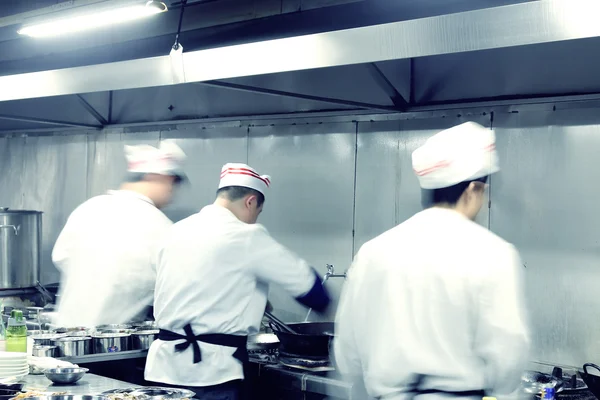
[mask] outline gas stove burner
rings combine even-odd
[[[308,370],[333,370],[329,358],[319,357],[313,357],[301,356],[279,352],[279,362],[286,367],[297,368]]]
[[[264,349],[258,350],[248,350],[248,355],[250,360],[257,363],[268,364],[277,364],[278,360],[278,349]]]
[[[294,359],[310,361],[317,362],[325,362],[329,363],[329,357],[327,356],[310,356],[294,354],[286,352],[280,350],[279,353],[280,357],[283,357],[287,359]]]

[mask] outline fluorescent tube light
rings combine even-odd
[[[122,23],[144,18],[167,11],[167,7],[163,2],[157,1],[149,1],[144,5],[138,5],[118,8],[86,15],[72,17],[24,27],[18,31],[19,34],[34,37],[52,37]]]

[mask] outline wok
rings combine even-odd
[[[583,364],[583,372],[580,372],[581,377],[587,385],[589,389],[596,398],[600,398],[600,376],[589,373],[587,369],[594,369],[600,372],[600,367],[595,364],[589,363]]]
[[[304,322],[302,323],[295,323],[287,324],[295,333],[284,332],[273,324],[272,329],[277,336],[280,342],[280,352],[292,355],[307,357],[328,357],[330,341],[334,336],[334,322]]]

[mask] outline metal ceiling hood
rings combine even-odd
[[[198,82],[254,75],[401,59],[587,38],[600,36],[600,25],[596,20],[600,6],[599,2],[586,0],[542,0],[534,2],[360,28],[184,53],[183,58],[184,80],[181,79],[181,70],[174,71],[168,56],[0,77],[0,101],[168,85],[185,82]]]

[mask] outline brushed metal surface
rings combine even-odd
[[[197,212],[203,207],[214,202],[220,176],[221,167],[228,162],[247,162],[247,128],[233,128],[201,129],[197,128],[183,129],[161,132],[161,139],[174,139],[187,155],[185,170],[189,180],[178,189],[172,204],[165,208],[164,212],[172,221],[178,221]]]
[[[587,0],[545,0],[372,26],[189,52],[183,54],[186,82],[193,82],[374,62],[552,42],[600,36],[600,28],[593,17],[598,12],[598,3]],[[0,101],[70,94],[170,85],[174,84],[169,55],[150,58],[64,69],[6,76],[0,77]]]
[[[367,122],[358,122],[358,145],[356,171],[356,188],[355,237],[354,244],[355,252],[366,242],[404,221],[421,210],[421,190],[416,176],[413,171],[411,157],[413,151],[425,142],[427,138],[440,131],[469,120],[490,127],[489,116],[473,116],[471,117],[426,119],[421,120]],[[477,222],[484,226],[488,227],[488,212],[484,207],[478,216]]]
[[[39,281],[40,269],[40,256],[42,233],[42,213],[38,211],[29,211],[7,210],[0,212],[0,289],[13,289],[35,287]]]
[[[526,290],[532,331],[532,360],[578,366],[586,362],[597,360],[600,349],[595,333],[600,329],[600,320],[596,316],[600,301],[597,295],[598,267],[600,260],[600,215],[597,211],[598,183],[600,179],[600,170],[596,168],[600,143],[600,120],[596,110],[571,110],[567,111],[498,115],[494,122],[497,133],[497,144],[502,170],[492,181],[491,229],[517,247],[525,265]]]
[[[352,256],[352,232],[355,138],[355,123],[262,127],[251,127],[248,146],[248,163],[262,174],[269,174],[272,178],[272,184],[266,199],[264,210],[259,219],[266,227],[274,238],[300,255],[324,275],[326,271],[325,264],[334,264],[338,273],[345,271],[350,264]],[[271,287],[270,300],[278,317],[287,322],[304,320],[307,311],[278,287]],[[344,279],[331,278],[326,287],[331,291],[333,299],[337,301]],[[311,320],[332,320],[335,304],[328,315],[322,316],[312,313]]]

